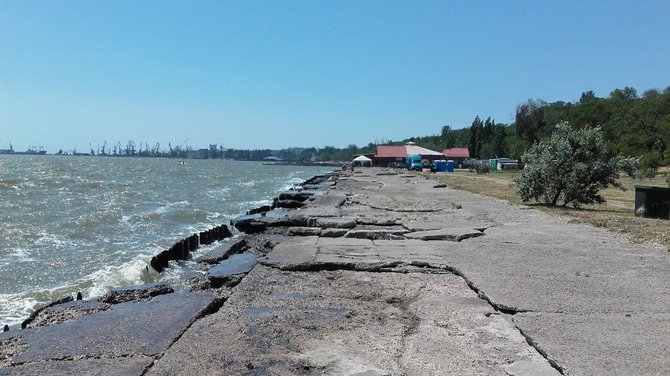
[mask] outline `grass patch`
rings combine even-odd
[[[601,192],[607,202],[600,205],[587,205],[580,209],[569,207],[564,208],[539,205],[530,205],[535,208],[551,213],[570,217],[575,223],[586,223],[614,231],[630,234],[635,242],[656,242],[670,250],[670,220],[643,218],[634,216],[635,185],[647,185],[667,187],[666,176],[660,176],[650,179],[640,179],[634,180],[626,176],[619,180],[627,190],[623,191],[610,187]],[[424,174],[430,178],[454,188],[495,198],[518,204],[522,203],[517,193],[513,179],[521,175],[522,171],[513,171],[493,172],[483,175],[465,171],[457,171],[453,173],[439,174]]]

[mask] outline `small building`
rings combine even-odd
[[[462,164],[469,159],[470,159],[469,150],[468,148],[451,148],[449,149],[445,149],[442,154],[449,160],[453,160],[456,165]]]
[[[275,162],[279,162],[283,161],[283,159],[279,157],[275,156],[270,156],[263,158],[264,161]]]
[[[423,160],[427,160],[431,163],[436,160],[440,160],[444,158],[444,156],[442,153],[425,148],[415,145],[412,141],[406,145],[406,151],[408,155],[420,155]]]
[[[404,166],[407,153],[405,146],[379,145],[381,146],[377,146],[376,154],[374,156],[374,165],[380,167],[386,167],[390,166],[395,163],[399,163],[400,165]]]
[[[409,144],[399,146],[387,145],[381,145],[377,146],[377,151],[374,157],[374,166],[384,167],[393,166],[393,164],[399,164],[403,166],[408,155],[420,155],[422,159],[430,161],[444,159],[444,154],[418,146],[412,142],[407,143]]]

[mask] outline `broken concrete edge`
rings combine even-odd
[[[251,271],[258,262],[258,256],[252,253],[239,253],[241,254],[236,254],[220,263],[209,270],[207,274],[207,277],[212,287],[217,288],[225,286],[228,287],[233,287],[239,283],[243,277]]]
[[[269,211],[267,205],[247,211],[245,215],[239,215],[230,220],[229,224],[240,232],[251,235],[265,231],[269,227],[293,227],[300,226],[307,227],[307,218],[289,218],[288,213],[304,206],[309,205],[307,201],[321,195],[325,195],[329,190],[321,184],[327,181],[333,182],[328,188],[334,187],[337,183],[331,179],[341,174],[341,171],[336,170],[326,174],[315,176],[298,185],[298,187],[310,186],[311,190],[297,190],[293,188],[281,193],[272,199],[273,203]],[[270,214],[278,208],[286,209],[286,215],[274,217]]]
[[[46,362],[58,361],[58,362],[91,360],[98,359],[106,359],[110,360],[131,358],[141,356],[152,360],[146,366],[141,374],[143,374],[152,367],[155,361],[160,359],[166,350],[176,343],[193,324],[199,320],[220,310],[228,298],[224,296],[211,291],[209,292],[192,292],[186,294],[203,294],[208,295],[211,300],[186,323],[169,344],[165,347],[165,351],[152,354],[142,354],[134,352],[112,354],[93,354],[85,356],[64,356],[42,359],[38,361],[16,361],[12,359],[8,369],[12,367],[23,366],[34,364],[43,364]],[[10,334],[6,333],[0,336],[0,344],[6,345],[9,341],[20,342],[24,335],[21,331]],[[140,304],[140,301],[124,302],[126,304]],[[0,370],[2,370],[3,366],[0,366]]]
[[[240,253],[244,251],[248,248],[248,240],[244,237],[236,238],[226,239],[217,246],[206,254],[199,257],[195,260],[199,263],[206,264],[216,264],[231,257],[232,255]]]
[[[181,338],[186,331],[197,321],[207,316],[217,312],[222,308],[224,304],[228,297],[223,296],[215,294],[212,301],[202,310],[196,315],[193,318],[189,323],[184,329],[174,340],[167,348],[168,349]],[[163,354],[159,354],[156,358],[156,360],[160,358]]]
[[[512,321],[517,329],[527,342],[529,346],[533,347],[548,363],[562,375],[566,375],[571,374],[570,372],[558,363],[556,359],[549,354],[544,348],[521,328],[516,322],[512,315]]]
[[[120,303],[134,301],[151,298],[155,296],[173,293],[174,289],[170,286],[166,284],[150,284],[148,285],[139,285],[112,289],[99,300],[101,302],[111,304],[118,304]]]
[[[30,316],[21,323],[21,329],[25,329],[32,321],[34,321],[39,314],[46,309],[50,307],[69,302],[74,301],[74,298],[70,296],[67,296],[56,300],[44,306],[39,308],[32,312]]]
[[[372,209],[398,213],[437,213],[441,212],[445,210],[444,208],[432,209],[401,209],[385,207],[381,207],[373,205],[366,204],[355,200],[351,200],[352,203],[358,205],[368,207]]]
[[[562,375],[567,375],[565,368],[558,364],[557,360],[550,356],[535,340],[522,330],[520,326],[514,321],[514,315],[521,313],[533,312],[532,310],[528,310],[503,304],[497,302],[488,294],[467,277],[464,273],[457,268],[443,264],[436,264],[421,262],[416,262],[414,266],[420,266],[425,265],[426,267],[441,268],[461,277],[471,290],[477,294],[477,296],[484,300],[497,312],[510,315],[516,328],[525,339],[529,346],[533,347],[542,357],[546,359],[548,363]]]

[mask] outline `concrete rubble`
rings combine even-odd
[[[371,168],[310,179],[301,189],[282,194],[272,207],[264,207],[232,222],[234,226],[249,233],[224,241],[199,260],[208,282],[194,281],[192,292],[155,294],[132,291],[136,300],[115,299],[104,302],[68,301],[40,311],[26,329],[0,333],[0,375],[74,374],[131,375],[578,375],[670,375],[670,287],[670,254],[650,244],[634,244],[623,235],[549,215],[536,210],[449,188],[421,176]]]

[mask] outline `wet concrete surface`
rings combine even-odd
[[[21,365],[26,364],[25,369],[32,369],[29,365],[35,363],[61,361],[62,363],[52,363],[55,370],[61,367],[66,369],[79,367],[65,364],[64,362],[71,361],[78,363],[82,360],[104,358],[117,360],[133,356],[154,357],[166,350],[188,327],[195,320],[207,312],[217,308],[217,295],[209,292],[186,294],[171,294],[158,296],[148,300],[116,304],[106,310],[74,318],[70,321],[13,332],[11,337],[1,339],[3,347],[16,349],[10,354],[4,354],[3,365]]]
[[[281,197],[301,203],[299,208],[283,211],[275,218],[260,214],[238,218],[239,229],[249,229],[244,253],[214,260],[217,264],[200,263],[213,283],[197,285],[200,292],[182,295],[172,294],[102,307],[91,303],[84,314],[44,316],[36,328],[0,334],[0,374],[70,374],[76,368],[86,373],[99,365],[99,374],[176,375],[583,375],[670,375],[670,290],[667,283],[670,272],[670,255],[650,244],[633,244],[624,236],[519,206],[442,186],[415,174],[398,174],[388,169],[370,168],[313,180],[307,193],[295,191]]]

